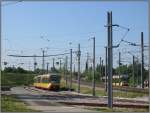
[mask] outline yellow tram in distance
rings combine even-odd
[[[39,75],[35,77],[34,78],[34,82],[33,86],[37,88],[51,90],[58,90],[60,87],[60,82],[61,76],[57,73],[48,73],[50,74]]]

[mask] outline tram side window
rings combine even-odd
[[[38,78],[37,79],[36,77],[35,82],[38,83]]]
[[[45,83],[45,78],[42,78],[42,83]]]
[[[37,82],[40,83],[40,77],[38,77]]]
[[[52,75],[50,79],[51,81],[60,82],[60,76],[56,75]]]
[[[48,81],[49,83],[48,78],[42,78],[42,82],[44,83],[48,83]]]
[[[49,81],[47,77],[45,81],[47,83],[49,83]]]
[[[35,84],[36,83],[38,82],[36,77],[34,80]]]

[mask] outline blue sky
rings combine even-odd
[[[33,67],[33,58],[15,58],[7,57],[7,54],[13,54],[32,55],[34,54],[41,55],[41,48],[49,47],[49,48],[46,54],[54,54],[68,52],[71,47],[75,50],[77,50],[77,44],[80,43],[81,45],[81,50],[82,54],[81,59],[81,67],[84,67],[87,51],[92,57],[92,40],[87,40],[95,35],[96,41],[96,63],[99,63],[99,57],[101,56],[105,59],[105,51],[104,47],[107,43],[107,29],[103,26],[107,24],[107,11],[112,11],[113,15],[113,23],[121,25],[130,28],[130,31],[124,39],[133,42],[140,43],[140,33],[144,31],[144,40],[145,44],[148,43],[148,2],[94,2],[21,2],[16,4],[3,6],[2,9],[2,30],[3,56],[2,60],[10,62],[10,66],[11,64],[23,62],[27,64],[23,66],[28,68],[30,63],[32,69]],[[135,51],[139,51],[140,47],[131,47],[126,44],[122,43],[120,47],[114,50],[114,66],[117,66],[118,51],[126,50]],[[120,28],[114,28],[113,37],[114,40],[113,45],[117,44],[121,39],[126,31]],[[122,59],[128,60],[130,63],[131,55],[122,53]],[[41,59],[37,59],[40,69],[41,67]],[[52,58],[47,58],[46,61],[51,63]],[[73,63],[77,64],[76,63],[76,57],[74,54],[74,59]],[[46,40],[40,39],[42,35]],[[69,45],[69,42],[72,42],[72,45]],[[136,52],[136,55],[140,55],[140,54]],[[49,43],[46,39],[50,40]],[[148,50],[144,53],[147,54]]]

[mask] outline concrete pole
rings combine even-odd
[[[42,62],[42,69],[44,75],[45,65],[45,61],[44,57],[46,57],[44,55],[45,51],[43,49],[42,52],[43,54],[42,59],[43,57]]]
[[[49,71],[49,63],[47,61],[47,74]]]
[[[36,56],[35,54],[33,59],[34,61],[34,72],[36,69],[36,64],[37,66],[36,60]]]
[[[112,85],[112,70],[113,62],[112,47],[112,41],[113,43],[112,38],[112,12],[108,12],[107,14],[108,18],[108,25],[107,23],[108,27],[108,57],[109,55],[108,60],[108,107],[111,108],[113,107],[113,100]]]
[[[65,81],[66,79],[66,59],[64,57],[63,61],[64,59],[63,71],[63,77]]]
[[[70,91],[72,88],[72,49],[70,49]]]
[[[65,67],[66,65],[65,69],[66,73],[65,78],[66,82],[66,86],[68,89],[68,76],[67,78],[68,72],[67,74],[68,70],[68,57],[66,55],[65,63],[66,61],[65,65],[66,63]]]
[[[81,53],[80,48],[80,44],[78,44],[78,93],[80,93],[80,59]]]
[[[102,70],[101,65],[101,56],[100,59],[100,66],[99,64],[100,68],[100,75],[99,74],[100,77],[99,78],[101,82],[102,73],[101,72],[102,72],[101,68]]]
[[[103,78],[103,61],[102,59],[101,70],[101,78]]]
[[[120,87],[121,77],[120,78],[121,75],[120,69],[121,59],[121,53],[119,51],[119,85]]]
[[[140,81],[139,78],[139,62],[137,57],[137,67],[136,65],[137,69],[137,84],[138,86],[140,82],[138,81]]]
[[[76,68],[74,63],[73,75],[75,78],[76,79],[78,78],[76,77],[75,76],[75,68]]]
[[[143,32],[141,32],[141,88],[144,88],[144,82],[143,78],[144,74],[144,47],[143,36]]]
[[[55,67],[55,58],[53,58],[53,70]]]
[[[87,71],[89,67],[89,53],[87,51]]]
[[[92,91],[94,97],[95,95],[95,37],[93,37],[93,93]]]
[[[105,47],[105,52],[106,50],[105,55],[105,90],[107,93],[107,47]]]
[[[0,56],[2,56],[2,50],[1,52],[2,48],[2,38],[0,33]],[[2,57],[0,57],[0,73],[2,70],[2,64],[1,66],[2,62]],[[2,4],[2,0],[0,0],[0,16],[1,16],[1,12]],[[0,20],[0,25],[2,25],[1,19]],[[1,26],[0,27],[0,31],[2,31]],[[1,91],[1,86],[0,89]],[[0,17],[1,18],[3,17]],[[0,76],[0,78],[1,78],[1,77]]]
[[[149,42],[148,46],[149,46],[148,48],[149,52],[149,68],[148,66],[149,72],[149,78],[148,76],[149,80],[150,83],[150,80],[150,31],[148,35],[149,37]],[[149,17],[148,17],[150,21],[150,14],[148,11],[148,15]],[[149,8],[150,10],[150,0],[148,3]],[[150,103],[149,105],[149,112],[150,110]],[[149,23],[149,29],[150,27],[150,22]],[[149,86],[150,88],[150,84],[149,82]],[[149,95],[149,99],[150,101],[150,97]]]
[[[133,73],[132,71],[133,77],[133,84],[135,88],[135,65],[134,67],[135,63],[134,61],[136,60],[134,60],[135,58],[133,54],[133,65],[132,63],[133,67]]]
[[[60,67],[59,68],[61,72],[61,59],[60,57],[59,65]]]

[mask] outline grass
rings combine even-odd
[[[9,95],[1,95],[1,111],[4,112],[32,112],[33,111],[34,113],[35,110],[30,109],[29,110],[25,104],[14,96],[9,96],[11,95],[7,96]]]
[[[118,97],[131,98],[139,97],[148,96],[148,94],[143,93],[131,92],[119,91],[115,92],[114,90],[113,95],[114,97]],[[92,88],[91,88],[87,86],[82,86],[81,84],[80,91],[81,93],[86,94],[92,94]],[[107,96],[107,92],[105,92],[105,89],[100,89],[96,88],[96,96]],[[77,84],[77,83],[72,83],[72,87],[76,92],[78,87]],[[63,80],[61,80],[61,87],[65,87],[65,81]]]

